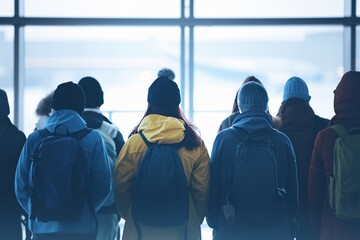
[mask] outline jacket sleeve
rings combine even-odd
[[[325,192],[326,180],[325,172],[323,162],[322,156],[322,152],[323,138],[321,133],[319,133],[315,141],[314,147],[313,149],[310,167],[309,171],[308,186],[309,210],[310,224],[311,232],[315,240],[316,239],[320,239],[320,235],[322,212],[323,204]]]
[[[30,212],[30,208],[29,181],[29,174],[31,162],[30,158],[31,154],[31,147],[29,147],[34,145],[33,137],[30,136],[28,140],[26,140],[20,155],[15,174],[15,185],[14,183],[16,197],[22,208],[29,214]]]
[[[135,166],[129,150],[129,140],[123,147],[119,155],[115,166],[114,173],[114,183],[115,187],[114,191],[115,195],[115,200],[119,214],[125,219],[126,219],[128,211],[130,206],[131,200],[131,195],[135,173]]]
[[[90,183],[93,203],[97,212],[106,201],[110,194],[112,187],[112,174],[109,162],[107,156],[105,145],[103,140],[99,133],[92,131],[92,134],[96,140],[92,153],[90,167]]]
[[[297,169],[296,158],[294,150],[290,140],[288,140],[288,149],[287,156],[289,160],[289,177],[287,183],[287,194],[288,202],[289,210],[288,208],[290,220],[295,223],[295,220],[299,205],[299,197],[298,182]]]
[[[210,167],[211,165],[211,170],[210,177],[211,175],[210,200],[209,207],[206,220],[207,220],[207,223],[211,228],[216,229],[218,228],[220,213],[221,208],[220,203],[221,190],[220,167],[220,158],[222,145],[218,139],[217,137],[214,143],[211,155]]]
[[[196,162],[193,169],[191,176],[190,183],[190,187],[194,203],[200,222],[202,222],[206,214],[208,206],[209,195],[210,175],[210,167],[209,156],[206,148],[203,142],[201,148],[201,153],[199,158]]]

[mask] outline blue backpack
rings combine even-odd
[[[189,189],[183,165],[177,151],[179,144],[158,144],[150,143],[140,131],[140,135],[148,147],[148,148],[142,159],[138,170],[136,174],[132,196],[132,214],[135,224],[140,223],[151,226],[157,226],[162,227],[171,226],[175,226],[187,223],[189,215]]]
[[[236,155],[228,177],[229,187],[223,207],[223,213],[227,223],[233,225],[233,224],[245,226],[265,226],[270,225],[279,219],[280,209],[284,204],[283,199],[286,193],[285,189],[279,187],[278,183],[277,160],[277,156],[275,147],[272,142],[273,135],[275,134],[275,130],[271,129],[261,130],[250,135],[241,128],[232,128],[233,133],[237,136],[239,142],[236,147]]]
[[[46,129],[37,130],[42,138],[31,157],[30,180],[30,190],[31,210],[30,219],[37,219],[44,222],[53,221],[59,221],[70,222],[78,220],[81,217],[87,193],[86,180],[86,160],[84,159],[82,146],[80,140],[88,134],[91,130],[86,128],[70,134],[65,125],[58,125],[53,134]],[[61,126],[66,128],[67,134],[57,134],[57,129]]]

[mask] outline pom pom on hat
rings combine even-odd
[[[176,83],[168,78],[168,77],[163,76],[158,78],[151,84],[151,85],[148,90],[148,95],[147,100],[149,104],[157,107],[168,108],[178,107],[181,101],[180,91]]]
[[[304,80],[298,77],[290,77],[292,78],[288,79],[285,85],[283,93],[283,101],[285,101],[292,98],[298,98],[304,100],[305,102],[309,102],[311,97],[309,94],[308,88],[307,85]]]
[[[85,95],[85,107],[88,108],[95,108],[101,106],[104,102],[103,96],[103,92],[100,84],[95,78],[91,77],[88,76],[81,79],[78,83],[78,84],[82,89]]]
[[[163,76],[167,77],[171,80],[174,80],[175,78],[175,74],[171,69],[167,68],[164,68],[158,71],[158,77],[162,77]]]
[[[269,99],[266,91],[262,84],[260,84],[256,82],[248,82],[243,85],[240,90],[238,94],[238,98],[237,99],[240,112],[253,111],[267,111],[268,107],[268,101]]]
[[[55,110],[69,109],[77,111],[79,114],[83,112],[85,104],[85,96],[83,92],[83,91],[79,85],[72,82],[66,82],[57,86],[56,90],[55,90],[53,95],[51,104],[51,108]]]

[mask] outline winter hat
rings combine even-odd
[[[309,94],[308,88],[307,85],[304,80],[298,77],[290,77],[292,78],[288,79],[285,85],[283,92],[283,101],[285,101],[291,98],[298,98],[302,99],[307,102],[309,102],[311,97]]]
[[[268,107],[268,101],[269,99],[266,91],[262,84],[260,84],[256,82],[248,82],[243,85],[240,90],[238,94],[238,99],[237,99],[240,112],[253,111],[266,111]]]
[[[158,71],[158,77],[162,77],[163,76],[167,77],[171,80],[174,80],[175,78],[175,74],[171,69],[167,68],[164,68]]]
[[[101,106],[104,102],[102,89],[99,83],[95,78],[87,76],[87,77],[82,78],[78,83],[84,92],[86,100],[85,101],[85,107],[88,108],[93,108]]]
[[[334,109],[336,114],[344,112],[360,112],[360,72],[354,71],[347,71],[342,77],[334,92],[335,93],[334,98]]]
[[[168,77],[163,76],[158,78],[151,84],[151,85],[148,90],[148,95],[147,100],[149,104],[158,107],[169,108],[178,107],[181,101],[180,91],[177,85],[174,81],[169,79]]]
[[[85,103],[85,96],[83,92],[83,91],[79,85],[72,82],[66,82],[57,86],[56,90],[54,92],[52,99],[51,108],[55,110],[67,109],[71,109],[77,111],[78,113],[82,113],[84,109]]]
[[[10,112],[8,100],[6,92],[4,90],[0,89],[0,120],[4,119],[4,117],[8,116]]]

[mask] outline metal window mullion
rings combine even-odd
[[[24,110],[24,56],[24,27],[18,24],[14,24],[14,57],[13,55],[14,63],[13,61],[14,67],[14,77],[13,81],[14,87],[14,123],[19,129],[23,129]],[[23,13],[23,0],[14,0],[14,22],[19,22],[17,21]]]

